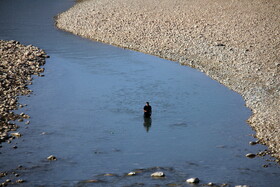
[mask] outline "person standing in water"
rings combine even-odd
[[[146,102],[146,104],[143,109],[144,109],[144,117],[146,118],[150,118],[152,113],[152,108],[149,104],[149,102]]]

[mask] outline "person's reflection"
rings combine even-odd
[[[143,124],[147,132],[149,132],[149,130],[151,127],[152,123],[152,119],[149,117],[144,117],[144,123]]]

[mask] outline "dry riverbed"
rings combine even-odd
[[[16,41],[6,41],[0,40],[0,142],[11,141],[15,137],[21,136],[19,132],[9,133],[11,131],[16,131],[18,127],[14,121],[19,120],[17,121],[21,122],[25,120],[26,125],[30,122],[27,120],[31,117],[24,113],[18,114],[15,113],[12,111],[24,106],[18,103],[18,96],[23,95],[29,95],[32,91],[26,87],[32,83],[32,75],[36,75],[40,76],[44,69],[40,67],[45,64],[46,53],[42,50],[35,47],[31,45],[25,46]]]
[[[272,155],[279,159],[280,155],[280,64],[279,52],[280,48],[280,4],[278,0],[257,0],[253,1],[247,0],[228,1],[218,0],[176,0],[172,1],[166,0],[117,0],[113,1],[107,0],[85,0],[78,3],[73,7],[57,17],[57,27],[84,37],[110,44],[139,51],[175,61],[198,69],[226,86],[242,95],[247,105],[253,113],[248,122],[256,132],[256,137],[264,144],[268,146]]]

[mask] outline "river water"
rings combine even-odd
[[[9,178],[13,181],[20,178],[26,181],[22,186],[159,186],[171,185],[188,186],[185,180],[190,177],[199,177],[202,185],[211,182],[219,184],[227,183],[231,186],[242,184],[258,187],[268,186],[273,187],[279,186],[280,170],[278,165],[260,157],[250,159],[244,156],[249,152],[256,153],[265,149],[262,145],[251,146],[247,143],[254,140],[252,131],[246,122],[251,113],[240,96],[196,70],[160,58],[83,39],[55,28],[53,17],[59,13],[66,10],[75,3],[71,0],[0,0],[0,40],[17,40],[26,45],[31,44],[44,49],[52,57],[46,62],[44,77],[36,78],[30,88],[34,93],[29,97],[21,97],[20,102],[28,105],[16,112],[24,112],[31,116],[31,124],[18,123],[23,137],[15,140],[10,144],[4,143],[0,149],[0,172],[6,171],[19,173],[19,178],[12,175],[0,178],[0,183]],[[152,120],[143,120],[143,106],[148,100],[153,108]],[[150,173],[162,170],[167,176],[162,179],[151,178]],[[55,155],[58,161],[49,161],[45,159],[50,155]],[[138,171],[137,175],[130,177],[125,175],[131,171]],[[16,169],[19,165],[24,166],[20,169]],[[16,145],[17,149],[12,148]]]

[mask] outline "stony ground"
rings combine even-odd
[[[18,127],[13,121],[17,120],[22,121],[29,118],[28,115],[23,113],[19,114],[16,114],[12,111],[24,106],[18,103],[18,96],[23,95],[27,95],[32,92],[27,86],[32,83],[32,75],[39,75],[45,70],[39,66],[45,65],[45,57],[47,57],[44,51],[37,48],[31,45],[27,46],[22,45],[16,41],[6,41],[0,40],[0,143],[6,141],[10,141],[16,136],[20,136],[20,133],[9,133],[9,131],[16,131]],[[27,120],[26,123],[30,123]]]
[[[116,0],[87,0],[78,3],[74,7],[58,16],[57,24],[59,28],[87,38],[135,50],[173,60],[200,70],[221,83],[242,95],[253,114],[248,121],[255,131],[260,142],[268,146],[275,157],[280,158],[280,53],[280,0],[235,0],[231,1],[217,0]]]

